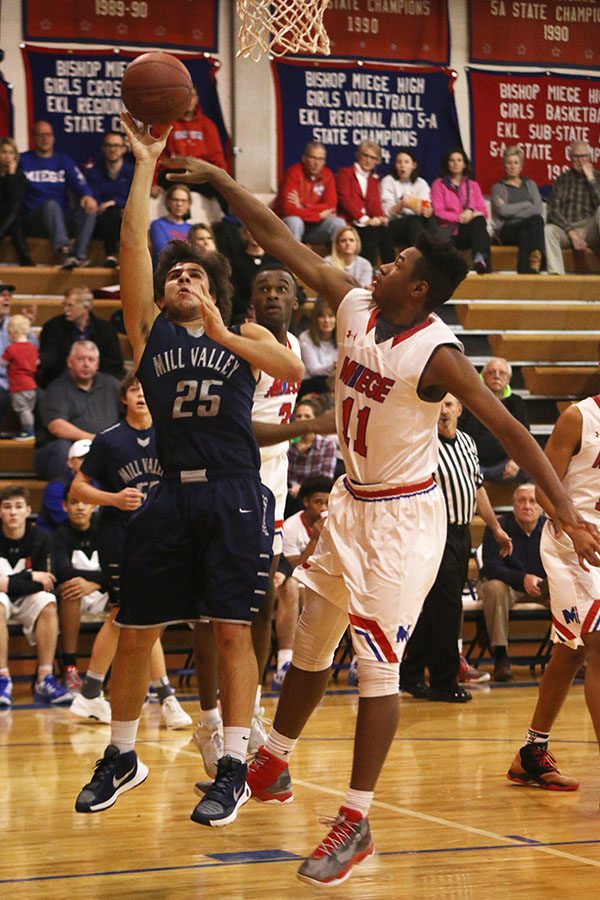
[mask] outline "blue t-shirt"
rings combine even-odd
[[[159,460],[166,475],[179,473],[184,470],[204,470],[206,477],[218,475],[250,475],[258,473],[260,462],[258,447],[252,430],[251,417],[255,385],[255,380],[248,362],[205,335],[201,328],[196,337],[182,326],[173,324],[161,313],[154,321],[137,373],[154,422]],[[231,326],[231,330],[239,334],[239,326]]]
[[[134,165],[125,159],[115,178],[111,178],[107,170],[105,160],[100,160],[86,172],[87,181],[95,198],[99,204],[108,201],[114,200],[117,207],[124,208],[130,190],[134,172]]]
[[[50,200],[55,200],[65,211],[68,207],[69,203],[68,189],[79,198],[93,193],[81,171],[70,157],[63,153],[55,152],[49,157],[38,156],[34,151],[27,151],[20,156],[20,165],[28,181],[24,205],[27,212],[32,212],[44,203]]]

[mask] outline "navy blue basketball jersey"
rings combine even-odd
[[[196,336],[182,326],[172,323],[161,313],[155,320],[137,372],[154,423],[159,459],[166,476],[185,471],[198,472],[208,478],[220,475],[248,475],[258,471],[260,463],[258,448],[251,425],[251,416],[255,382],[250,365],[243,359],[208,337],[200,330]],[[239,334],[239,326],[232,326],[231,330]]]
[[[151,487],[159,481],[162,475],[162,469],[158,459],[155,436],[153,427],[138,430],[130,426],[125,419],[98,434],[94,439],[88,453],[84,458],[81,469],[83,473],[98,483],[100,489],[116,493],[127,487],[137,488],[146,497]],[[126,522],[131,513],[114,507],[102,507],[102,526],[111,521]]]

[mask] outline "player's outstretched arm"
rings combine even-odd
[[[224,196],[234,213],[247,225],[256,241],[270,253],[286,265],[303,281],[335,309],[351,288],[355,286],[342,270],[329,266],[316,254],[307,247],[295,240],[281,219],[232,178],[225,171],[202,160],[189,157],[173,157],[169,162],[183,171],[167,173],[167,178],[172,181],[193,183],[209,182]]]
[[[449,392],[456,396],[498,439],[510,458],[515,460],[541,488],[554,506],[554,519],[559,528],[563,528],[572,539],[577,551],[590,564],[600,567],[600,537],[595,526],[585,522],[576,511],[557,474],[533,437],[506,409],[502,404],[482,382],[471,363],[456,349],[444,346],[437,350],[427,366],[421,380],[420,390],[431,391],[438,387],[440,392]],[[579,541],[579,536],[587,532],[584,540]],[[576,538],[580,545],[575,545]]]
[[[297,420],[287,423],[271,423],[252,420],[253,430],[259,447],[271,446],[281,442],[302,436],[308,433],[316,433],[322,435],[334,434],[336,430],[335,423],[335,413],[332,408],[314,419]]]
[[[170,129],[157,139],[151,134],[148,126],[138,125],[128,112],[122,112],[121,120],[136,160],[133,180],[124,210],[120,235],[120,288],[125,327],[133,352],[135,363],[139,364],[153,322],[159,311],[153,301],[153,285],[152,264],[148,244],[148,231],[150,223],[149,199],[156,163],[165,145]]]

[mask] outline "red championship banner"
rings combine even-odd
[[[332,58],[362,59],[410,63],[427,63],[447,65],[449,60],[449,32],[447,0],[329,0],[329,5],[324,17],[324,25],[330,40]]]
[[[0,72],[0,136],[13,136],[13,130],[12,92],[12,89],[4,79]]]
[[[572,141],[582,141],[590,144],[595,166],[600,159],[600,78],[560,75],[553,73],[517,74],[470,70],[468,74],[470,96],[472,153],[477,179],[485,193],[489,193],[491,184],[502,177],[502,153],[506,147],[518,145],[524,153],[524,174],[541,186],[553,182],[558,175],[569,167],[568,148]]]
[[[25,39],[31,41],[88,43],[108,45],[145,45],[164,48],[190,49],[196,51],[216,52],[218,31],[218,0],[50,0],[23,0],[23,23]]]
[[[596,0],[547,0],[543,3],[508,0],[469,0],[470,47],[469,52],[471,62],[488,63],[504,63],[522,66],[548,65],[572,68],[600,68],[600,3]]]

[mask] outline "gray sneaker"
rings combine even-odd
[[[335,886],[345,881],[352,873],[353,867],[372,854],[374,850],[368,818],[360,816],[358,812],[341,806],[336,820],[326,819],[320,820],[325,824],[332,825],[331,830],[308,859],[303,862],[298,871],[297,876],[301,881],[318,886]]]

